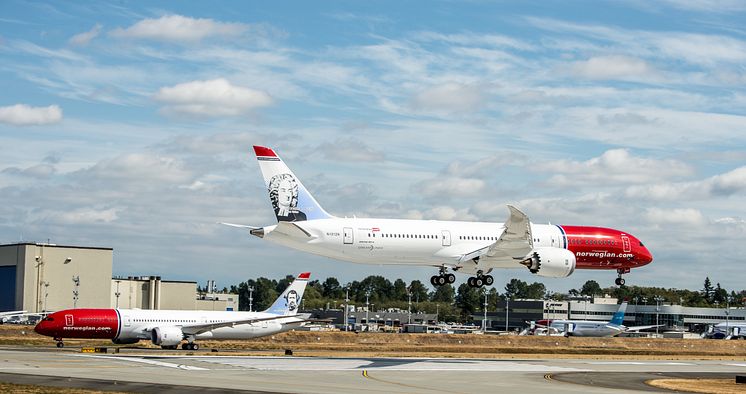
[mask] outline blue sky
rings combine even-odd
[[[705,276],[729,289],[743,289],[746,223],[746,5],[739,1],[610,2],[299,2],[268,4],[253,2],[1,2],[0,7],[0,190],[0,242],[36,241],[114,247],[115,275],[160,275],[168,279],[216,281],[223,286],[261,275],[272,277],[309,270],[322,277],[335,275],[345,282],[373,274],[427,281],[433,269],[357,265],[296,253],[215,224],[220,221],[265,225],[274,219],[250,145],[273,146],[327,210],[335,215],[458,220],[504,221],[507,202],[520,206],[535,222],[602,226],[623,229],[643,239],[657,260],[626,277],[629,284],[699,289]],[[615,273],[581,271],[566,279],[543,279],[515,269],[495,273],[499,290],[512,277],[541,282],[560,292],[594,279],[603,285],[612,284]]]

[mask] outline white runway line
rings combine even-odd
[[[160,361],[140,358],[136,357],[112,356],[91,355],[73,354],[68,356],[91,358],[97,358],[120,361],[124,361],[147,364],[152,365],[164,367],[181,369],[186,370],[210,370],[206,368],[199,367],[181,364],[168,363]]]
[[[658,365],[681,366],[693,366],[698,364],[693,363],[673,362],[654,362],[632,361],[583,361],[582,364],[597,365],[654,365],[652,366]]]

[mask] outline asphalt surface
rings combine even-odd
[[[102,390],[149,393],[176,392],[197,392],[208,393],[239,390],[256,393],[345,393],[352,392],[377,393],[459,393],[482,391],[508,393],[545,392],[560,393],[577,393],[667,392],[645,385],[646,380],[665,377],[704,377],[733,378],[738,374],[746,374],[746,361],[720,361],[680,360],[674,361],[563,359],[525,360],[426,358],[380,358],[256,357],[201,355],[170,355],[148,352],[143,355],[83,354],[69,348],[44,350],[6,347],[0,349],[0,381]]]

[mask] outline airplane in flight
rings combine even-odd
[[[180,343],[183,350],[199,350],[196,339],[243,339],[259,337],[284,332],[296,328],[308,321],[296,315],[311,273],[306,272],[299,275],[274,302],[268,309],[261,312],[211,311],[119,309],[71,309],[55,312],[42,319],[34,328],[37,333],[54,338],[60,348],[64,346],[63,338],[110,339],[116,344],[133,344],[143,340],[149,340],[165,349],[176,349]]]
[[[739,339],[746,338],[746,323],[740,322],[733,322],[728,321],[724,322],[721,322],[717,324],[709,326],[706,332],[702,336],[709,339]]]
[[[447,270],[473,275],[466,282],[473,287],[491,286],[495,279],[489,274],[496,268],[518,268],[525,266],[531,273],[545,277],[562,278],[570,275],[577,269],[617,270],[616,285],[624,285],[623,274],[652,262],[652,255],[640,240],[627,232],[602,227],[531,224],[527,215],[513,205],[507,205],[511,215],[505,223],[334,217],[325,211],[271,147],[253,146],[277,220],[276,224],[261,227],[228,223],[224,224],[249,230],[249,234],[298,250],[339,260],[367,264],[383,264],[436,267],[440,272],[430,278],[431,285],[438,286],[455,282],[456,276]]]
[[[620,306],[618,310],[609,322],[582,320],[549,320],[551,319],[540,320],[535,323],[537,330],[533,335],[542,335],[538,330],[543,330],[545,334],[584,337],[613,337],[625,332],[633,332],[658,327],[662,325],[633,326],[629,328],[623,324],[624,317],[628,304],[625,300]]]

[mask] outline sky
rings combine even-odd
[[[0,243],[37,242],[114,248],[114,275],[159,275],[168,280],[217,281],[219,288],[260,276],[275,278],[310,270],[316,278],[336,277],[343,283],[373,275],[428,282],[435,269],[351,264],[289,250],[217,222],[270,225],[275,219],[251,145],[272,146],[328,212],[338,216],[405,218],[503,222],[509,214],[505,204],[516,204],[536,223],[603,226],[624,230],[642,239],[654,256],[654,262],[625,276],[628,285],[700,289],[706,276],[730,290],[746,289],[746,5],[741,1],[503,1],[147,2],[33,2],[9,0],[0,5]],[[614,283],[615,271],[577,271],[566,279],[547,279],[519,269],[492,272],[499,292],[510,278],[542,282],[552,291],[566,291],[592,279],[607,287]]]

